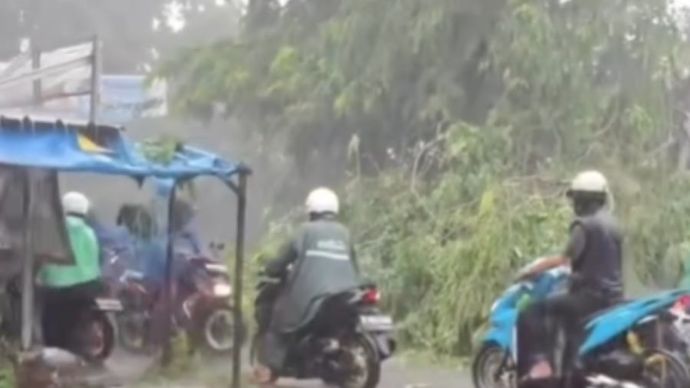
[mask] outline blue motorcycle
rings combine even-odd
[[[585,339],[577,351],[577,370],[569,370],[560,359],[554,365],[556,374],[572,376],[568,382],[561,383],[573,387],[616,387],[675,388],[690,387],[690,374],[687,368],[687,349],[674,324],[674,317],[668,311],[679,303],[690,303],[689,290],[674,290],[631,301],[627,301],[589,317],[584,317]],[[547,271],[533,279],[513,284],[496,300],[491,309],[490,326],[483,339],[480,349],[473,362],[472,373],[475,388],[515,388],[517,384],[516,362],[517,358],[516,323],[520,311],[532,302],[565,290],[570,273],[568,268],[562,267]],[[565,349],[566,343],[561,331],[559,338],[559,349]],[[565,354],[562,350],[555,354]]]

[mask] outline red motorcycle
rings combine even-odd
[[[234,309],[231,302],[232,292],[226,265],[210,258],[202,256],[191,256],[179,261],[175,264],[183,267],[175,271],[178,275],[174,278],[173,293],[173,330],[184,330],[192,350],[202,349],[211,354],[226,354],[231,352],[234,346]],[[137,352],[156,347],[150,337],[152,330],[155,314],[163,310],[156,308],[162,296],[161,291],[152,288],[139,273],[132,271],[124,271],[118,282],[118,297],[123,306],[123,310],[118,316],[118,323],[120,342],[125,349]],[[244,331],[244,325],[238,329]]]

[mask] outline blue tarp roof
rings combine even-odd
[[[148,160],[125,136],[120,128],[109,126],[95,126],[84,123],[64,123],[60,121],[20,119],[0,117],[0,163],[4,164],[52,169],[68,171],[123,175],[143,178],[151,176],[159,178],[186,179],[201,175],[214,176],[227,181],[235,174],[249,169],[242,164],[226,161],[216,155],[199,149],[183,146],[178,149],[171,162],[165,165]]]

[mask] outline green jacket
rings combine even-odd
[[[74,255],[75,265],[59,265],[49,264],[44,266],[41,270],[39,275],[44,286],[57,288],[68,287],[99,279],[101,276],[99,257],[100,248],[95,233],[85,220],[81,218],[73,216],[67,216],[66,221],[67,230],[72,251]]]

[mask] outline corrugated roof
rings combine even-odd
[[[41,116],[36,116],[6,115],[0,112],[0,127],[4,130],[11,129],[22,130],[39,130],[43,129],[47,130],[62,129],[72,129],[87,134],[91,133],[95,136],[97,134],[120,132],[124,131],[124,127],[118,126],[100,124],[94,125],[85,120],[68,120],[66,121],[56,117],[47,115]]]

